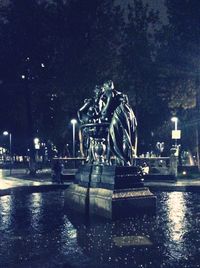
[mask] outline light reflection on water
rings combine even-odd
[[[42,202],[42,194],[40,193],[34,193],[30,195],[30,203],[31,203],[30,207],[31,223],[31,224],[35,229],[39,228],[39,222],[41,218],[42,214],[41,216]]]
[[[155,193],[158,197],[157,208],[157,215],[151,216],[145,215],[141,217],[137,216],[129,219],[115,221],[99,220],[89,221],[82,215],[75,213],[71,214],[64,210],[63,205],[63,200],[64,196],[62,191],[58,192],[40,193],[35,193],[30,195],[6,196],[0,198],[0,247],[0,264],[5,265],[1,267],[10,267],[13,262],[25,265],[21,267],[46,267],[50,264],[54,267],[67,267],[69,263],[77,267],[123,267],[127,265],[130,267],[174,267],[197,267],[200,244],[200,214],[198,213],[200,198],[199,194],[178,192],[166,193]]]
[[[168,197],[166,201],[166,206],[168,221],[166,225],[166,231],[169,237],[169,239],[166,245],[167,249],[169,253],[169,258],[172,259],[172,263],[175,259],[176,261],[186,259],[187,261],[188,254],[187,245],[184,240],[184,236],[188,233],[188,222],[186,215],[187,211],[186,200],[185,195],[186,197],[186,193],[182,192],[171,192],[173,193],[168,193]]]
[[[0,220],[0,226],[2,226],[6,229],[8,229],[11,223],[11,219],[12,209],[13,205],[12,207],[12,196],[4,196],[0,198],[0,211],[1,215]]]
[[[166,206],[168,214],[169,224],[168,222],[167,228],[169,229],[169,233],[172,240],[176,242],[182,242],[183,237],[186,232],[188,231],[187,228],[186,220],[187,220],[185,216],[186,214],[186,201],[183,192],[173,192],[169,194],[168,199],[166,202]]]

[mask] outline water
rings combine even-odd
[[[157,198],[157,213],[153,216],[140,216],[124,220],[113,221],[101,220],[89,221],[83,217],[64,211],[64,200],[62,190],[57,192],[24,194],[0,197],[0,267],[96,267],[150,267],[154,268],[159,267],[200,267],[198,260],[200,252],[200,195],[196,193],[176,192],[156,192]]]

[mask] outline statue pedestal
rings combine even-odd
[[[111,190],[99,188],[90,188],[89,195],[89,215],[97,215],[112,219],[116,219],[120,218],[133,216],[142,213],[151,213],[155,211],[156,205],[156,197],[150,192],[148,188],[144,187],[143,188],[121,189],[115,190]]]
[[[156,197],[150,192],[148,188],[144,187],[139,170],[135,167],[124,167],[96,165],[82,165],[76,175],[75,184],[69,186],[69,187],[65,192],[65,206],[91,216],[95,215],[113,219],[132,216],[141,213],[151,213],[155,211],[156,205]]]
[[[142,181],[142,175],[139,168],[137,167],[122,166],[122,167],[117,166],[95,165],[84,165],[79,168],[77,173],[75,177],[75,183],[81,186],[85,187],[111,189],[121,189],[134,188],[143,187],[144,185]]]

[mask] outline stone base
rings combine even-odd
[[[141,171],[138,167],[122,166],[123,167],[116,166],[94,165],[90,165],[86,164],[79,167],[78,171],[75,176],[75,183],[76,183],[80,186],[91,188],[100,188],[113,190],[116,189],[123,189],[136,188],[143,187],[144,185],[142,181],[142,176]]]
[[[123,189],[112,190],[108,189],[98,188],[87,188],[74,184],[69,187],[65,192],[65,205],[68,207],[80,212],[87,213],[85,214],[100,216],[111,219],[121,218],[128,217],[136,215],[143,213],[151,213],[155,212],[156,206],[156,197],[151,193],[149,189],[145,187],[141,188]]]
[[[77,184],[72,184],[65,190],[65,194],[64,198],[65,202],[65,207],[78,211],[85,214],[88,214],[89,204],[89,188],[83,187],[78,186]]]
[[[156,197],[152,194],[148,188],[142,188],[124,189],[112,190],[97,188],[90,188],[89,197],[89,213],[92,214],[101,216],[112,219],[128,217],[136,215],[140,213],[150,213],[155,212],[156,206]]]

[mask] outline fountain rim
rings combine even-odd
[[[9,189],[0,190],[0,198],[4,196],[11,196],[15,194],[28,194],[39,193],[52,192],[66,190],[69,186],[71,183],[67,184],[58,184],[40,185],[20,186],[8,188]],[[168,185],[170,186],[156,185],[146,185],[151,191],[156,192],[183,192],[190,193],[188,192],[195,193],[200,193],[200,186],[188,186],[179,186],[173,185],[175,186]]]

